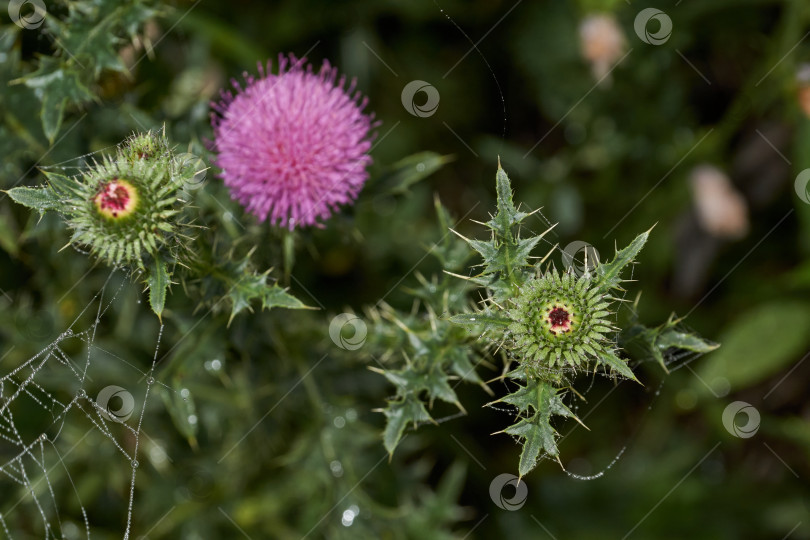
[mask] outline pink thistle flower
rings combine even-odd
[[[303,59],[280,55],[277,74],[272,74],[269,60],[265,71],[259,64],[259,78],[245,74],[244,88],[234,80],[232,84],[236,92],[221,92],[221,102],[213,104],[212,122],[214,133],[215,164],[221,169],[220,176],[230,191],[232,198],[260,220],[288,227],[319,225],[318,221],[329,217],[340,205],[352,204],[368,177],[366,169],[372,160],[369,154],[374,115],[363,112],[368,100],[355,90],[355,79],[346,87],[345,75],[337,80],[337,71],[326,60],[317,72]]]

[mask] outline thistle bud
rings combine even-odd
[[[605,299],[596,287],[592,287],[592,276],[586,274],[578,278],[570,273],[559,274],[556,269],[551,269],[541,275],[529,280],[507,310],[507,315],[512,322],[509,327],[513,350],[523,363],[537,370],[559,367],[581,368],[591,360],[613,352],[613,343],[607,335],[614,331],[609,319],[614,314],[610,309],[610,301]]]
[[[186,178],[177,172],[183,169],[174,163],[174,157],[163,133],[148,132],[134,135],[123,143],[112,156],[106,156],[77,177],[70,178],[51,173],[47,174],[51,189],[57,200],[55,209],[63,215],[68,226],[73,230],[72,243],[88,248],[96,256],[110,265],[120,265],[143,269],[148,261],[159,257],[165,261],[175,260],[187,244],[189,224],[185,218],[186,201],[180,195]]]

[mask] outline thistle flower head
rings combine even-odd
[[[569,272],[560,275],[555,268],[528,280],[517,297],[511,300],[506,313],[511,322],[507,330],[512,339],[512,348],[524,364],[537,369],[568,366],[577,369],[592,359],[601,357],[615,348],[608,335],[614,331],[609,320],[612,314],[610,308],[611,300],[593,286],[593,279],[588,273],[578,278]]]
[[[368,100],[355,91],[354,80],[347,87],[345,77],[337,78],[337,71],[326,60],[317,72],[302,59],[280,56],[277,74],[271,73],[269,61],[266,70],[259,66],[260,77],[246,76],[244,89],[234,80],[235,93],[223,93],[221,102],[213,104],[214,150],[221,177],[234,199],[260,220],[287,227],[316,225],[319,220],[328,218],[339,206],[351,203],[357,196],[368,177],[366,167],[372,162],[369,154],[372,116],[362,113]]]
[[[71,178],[49,173],[50,186],[60,201],[56,209],[65,217],[67,225],[73,230],[72,243],[89,248],[92,253],[111,265],[127,265],[143,269],[147,259],[156,258],[161,251],[171,259],[175,257],[188,238],[183,212],[186,202],[181,196],[185,178],[179,173],[164,135],[150,132],[133,136],[122,144],[113,156],[106,156],[78,177]]]

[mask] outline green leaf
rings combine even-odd
[[[382,411],[388,419],[383,434],[383,438],[384,446],[391,456],[401,440],[405,428],[409,422],[413,423],[414,427],[421,422],[430,422],[432,419],[426,410],[422,402],[418,400],[415,396],[409,395],[401,401],[389,402],[388,407]]]
[[[20,80],[28,87],[33,89],[42,102],[41,116],[44,133],[51,143],[54,139],[60,128],[65,107],[68,102],[76,104],[91,100],[93,96],[81,80],[81,74],[78,70],[59,59],[45,56],[40,58],[40,66],[36,71]]]
[[[531,418],[522,420],[508,428],[503,432],[519,437],[523,440],[523,446],[520,457],[518,471],[521,478],[533,470],[542,451],[551,456],[558,456],[559,452],[555,440],[557,433],[538,413]]]
[[[448,155],[443,156],[434,152],[427,151],[411,155],[395,163],[391,168],[379,181],[385,190],[393,194],[399,194],[407,192],[411,186],[433,174],[447,164],[453,161],[455,157]]]
[[[469,239],[462,237],[470,246],[482,256],[484,268],[480,275],[470,280],[489,289],[496,303],[504,300],[517,291],[530,275],[529,256],[537,244],[553,227],[545,230],[541,234],[521,239],[519,235],[519,225],[529,214],[517,210],[514,203],[510,181],[500,164],[496,176],[497,204],[498,212],[485,224],[492,232],[492,239],[487,241]]]
[[[668,372],[664,353],[671,349],[685,350],[703,354],[717,349],[719,344],[704,339],[697,334],[683,329],[679,319],[673,314],[668,321],[656,327],[648,327],[636,322],[621,331],[619,341],[622,348],[632,357],[646,361],[651,356],[659,363],[664,370]]]
[[[81,199],[84,195],[81,186],[77,181],[73,179],[60,174],[47,171],[43,173],[48,181],[48,185],[53,191],[58,201],[61,197],[72,198],[77,196]]]
[[[559,453],[556,443],[557,431],[549,424],[553,415],[573,418],[579,422],[576,416],[562,401],[561,391],[547,382],[534,379],[530,379],[525,386],[521,387],[516,391],[498,400],[516,406],[523,418],[504,432],[521,438],[523,446],[519,466],[519,475],[523,477],[534,468],[540,455],[541,451],[550,456],[557,457]]]
[[[10,198],[16,202],[30,208],[37,210],[40,214],[44,214],[48,210],[53,210],[58,208],[59,199],[56,196],[53,191],[46,187],[35,188],[25,187],[16,187],[7,191]]]
[[[228,324],[232,321],[235,316],[244,310],[251,310],[251,301],[260,301],[263,310],[278,307],[293,309],[311,309],[276,284],[271,285],[267,284],[268,273],[261,274],[247,275],[232,286],[228,294],[232,304],[231,313]]]
[[[719,337],[722,347],[704,361],[697,371],[699,378],[693,384],[698,391],[705,392],[708,386],[715,389],[719,385],[733,391],[750,387],[767,379],[786,369],[804,356],[810,346],[810,307],[807,303],[791,301],[777,301],[759,306],[741,315],[728,325]]]
[[[446,374],[438,369],[430,369],[426,371],[415,371],[409,367],[402,370],[379,370],[387,380],[397,387],[397,394],[404,397],[410,395],[419,396],[423,391],[427,391],[431,401],[437,398],[448,403],[453,404],[463,410],[456,394],[448,383]]]
[[[633,372],[628,365],[626,361],[611,353],[606,353],[597,358],[597,362],[602,365],[609,367],[611,370],[616,372],[625,378],[638,382],[638,381]]]
[[[669,329],[662,332],[655,341],[656,347],[661,350],[666,350],[670,348],[674,348],[701,353],[705,353],[710,352],[718,348],[719,344],[708,341],[693,333],[681,331],[674,329]]]
[[[150,306],[153,311],[161,320],[170,281],[170,275],[166,263],[156,256],[149,268],[148,282]]]
[[[65,108],[67,102],[67,98],[61,97],[53,93],[48,92],[43,96],[42,103],[42,107],[40,115],[44,134],[52,144],[61,127],[63,117]]]
[[[266,287],[261,296],[262,309],[270,309],[276,307],[280,307],[290,309],[310,309],[298,299],[288,293],[287,291],[276,284],[270,287]]]
[[[459,377],[463,380],[484,386],[484,383],[475,370],[475,365],[472,363],[470,355],[463,348],[457,347],[451,347],[446,354],[446,361],[447,369]]]
[[[621,282],[621,273],[635,258],[644,246],[653,228],[639,235],[625,248],[616,252],[614,259],[609,263],[600,264],[596,269],[597,278],[599,281],[600,290],[605,291],[618,288]]]
[[[512,238],[512,228],[521,222],[529,215],[523,212],[519,212],[514,204],[510,180],[507,174],[502,168],[499,159],[496,177],[497,207],[498,212],[487,224],[494,232],[504,240]]]
[[[481,255],[485,262],[485,264],[493,264],[498,254],[498,248],[494,242],[490,241],[483,241],[471,239],[465,239],[472,248]]]

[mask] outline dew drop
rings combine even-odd
[[[131,463],[132,468],[135,469],[139,467],[139,462],[136,460],[132,460]]]

